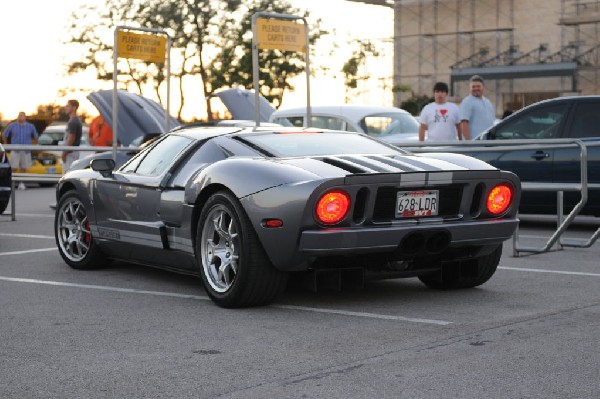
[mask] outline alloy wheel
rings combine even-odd
[[[233,284],[238,272],[239,259],[240,249],[239,236],[234,219],[228,209],[222,205],[217,205],[210,210],[205,221],[202,232],[201,241],[201,251],[202,267],[209,283],[216,292],[223,293],[230,289]]]

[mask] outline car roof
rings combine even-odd
[[[525,109],[531,107],[543,104],[554,103],[579,102],[594,101],[600,101],[600,95],[589,95],[585,96],[570,96],[558,97],[539,101],[531,104],[521,109]]]
[[[410,115],[408,112],[402,109],[394,107],[373,106],[367,105],[353,105],[343,104],[345,105],[323,106],[311,106],[311,114],[314,115],[325,114],[338,115],[357,122],[363,119],[365,116],[382,113],[401,113]],[[306,114],[306,107],[295,107],[276,111],[272,114],[271,119],[276,117],[297,116]]]

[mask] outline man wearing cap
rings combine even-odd
[[[465,140],[475,137],[494,124],[495,118],[495,114],[494,109],[490,101],[483,95],[484,91],[484,82],[482,76],[475,75],[470,78],[470,95],[463,99],[460,106],[462,133]]]
[[[438,82],[434,85],[433,92],[435,101],[425,106],[421,112],[419,120],[420,124],[419,131],[419,141],[446,141],[461,140],[460,112],[457,105],[447,101],[448,91],[448,85],[443,82]]]

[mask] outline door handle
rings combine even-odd
[[[540,160],[551,157],[550,156],[550,154],[546,152],[540,151],[536,151],[532,156],[531,154],[531,158],[538,160]]]

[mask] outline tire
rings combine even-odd
[[[220,307],[233,308],[266,305],[273,301],[285,288],[288,277],[287,273],[277,270],[269,260],[246,214],[238,200],[228,191],[220,191],[209,197],[201,212],[196,237],[196,255],[201,271],[201,276],[208,295]]]
[[[472,288],[483,284],[489,280],[495,272],[500,261],[502,250],[502,244],[500,244],[490,253],[476,258],[446,263],[440,271],[424,275],[418,277],[420,281],[430,288],[437,289],[457,289]]]
[[[60,253],[65,262],[71,267],[75,269],[87,270],[102,267],[107,264],[107,259],[98,246],[91,234],[88,217],[84,206],[78,194],[74,191],[69,191],[61,197],[56,207],[54,226],[56,243]]]
[[[0,198],[0,214],[3,214],[6,209],[7,208],[9,203],[9,199],[8,198],[4,199],[5,198]]]

